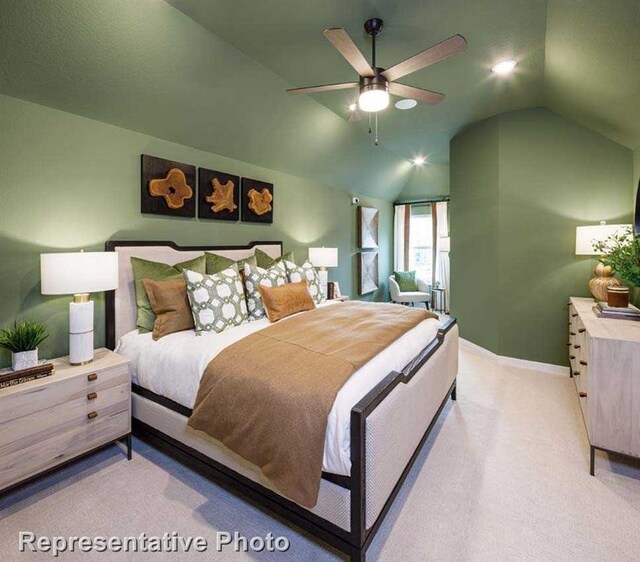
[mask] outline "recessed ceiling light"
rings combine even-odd
[[[497,74],[503,75],[511,73],[518,63],[514,60],[506,60],[498,63],[493,66],[491,70]]]
[[[351,103],[348,107],[349,111],[353,112],[356,111],[357,107],[357,104],[355,103]]]
[[[413,164],[417,166],[421,166],[422,165],[426,162],[426,158],[421,156],[416,156],[412,161]]]
[[[402,99],[396,102],[395,105],[396,108],[402,110],[407,110],[416,107],[417,103],[417,101],[413,99],[407,99]]]

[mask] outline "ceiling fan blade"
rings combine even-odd
[[[439,104],[444,100],[445,96],[444,94],[420,88],[392,82],[388,87],[390,94],[406,98],[411,98],[424,103],[431,104]]]
[[[347,83],[343,83],[322,85],[307,87],[287,89],[286,92],[293,94],[309,94],[328,91],[347,89],[358,87],[359,83],[357,82],[349,82]]]
[[[332,28],[324,30],[324,35],[341,54],[346,60],[356,71],[361,77],[372,77],[376,74],[364,56],[344,29],[340,28]]]
[[[400,78],[423,68],[444,60],[465,50],[467,46],[467,41],[462,35],[455,35],[385,70],[382,74],[388,81],[394,81]]]

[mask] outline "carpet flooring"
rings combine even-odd
[[[595,478],[588,474],[588,443],[577,399],[570,378],[506,365],[463,346],[458,384],[458,402],[448,404],[368,553],[368,560],[393,561],[640,561],[640,464],[598,453]],[[48,536],[104,536],[159,535],[173,530],[185,536],[204,536],[213,545],[216,532],[238,532],[245,536],[285,535],[291,546],[286,553],[213,551],[203,554],[65,553],[60,560],[177,560],[199,558],[222,560],[340,560],[340,555],[256,507],[240,499],[139,440],[134,440],[134,459],[128,463],[119,447],[113,446],[0,498],[0,557],[1,561],[52,559],[51,554],[22,554],[17,551],[20,530]]]

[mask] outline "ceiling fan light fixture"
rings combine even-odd
[[[502,75],[506,75],[511,73],[515,68],[518,63],[514,60],[505,60],[499,62],[492,67],[492,72],[496,74]]]
[[[417,156],[413,158],[412,163],[417,166],[421,166],[425,164],[426,162],[426,158],[422,156]]]
[[[380,83],[367,84],[361,88],[358,105],[361,110],[367,112],[378,112],[388,107],[389,103],[389,95],[386,84]]]

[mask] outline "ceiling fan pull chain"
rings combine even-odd
[[[378,115],[376,112],[375,117],[375,138],[374,142],[375,146],[378,146]]]
[[[369,120],[369,126],[368,133],[371,134],[372,132],[372,114],[370,113],[368,114]]]

